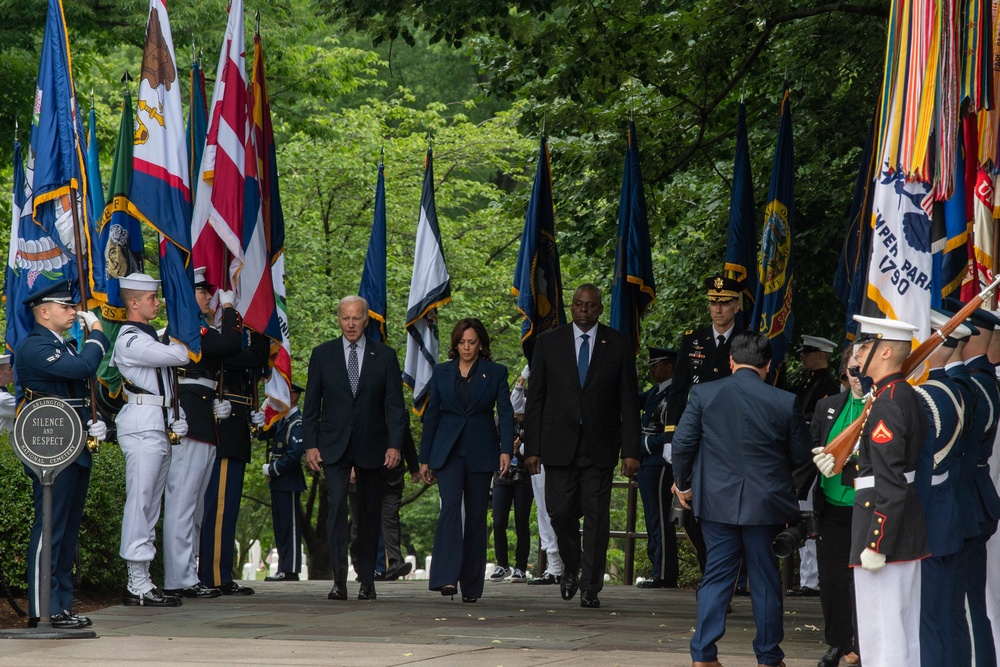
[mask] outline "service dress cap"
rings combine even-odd
[[[712,302],[727,301],[738,298],[742,291],[742,284],[736,280],[719,274],[707,277],[704,284],[707,291],[708,300]]]
[[[860,323],[858,335],[855,340],[855,344],[860,344],[872,340],[911,342],[914,334],[919,329],[912,324],[889,318],[881,318],[858,315],[854,315],[854,320]]]
[[[821,337],[806,335],[802,335],[803,343],[799,353],[819,351],[830,353],[834,352],[836,348],[836,344],[828,339]]]
[[[214,286],[206,280],[207,267],[197,267],[194,271],[194,287],[204,289],[210,291],[214,291]]]
[[[931,325],[931,329],[935,331],[940,330],[955,314],[951,312],[943,309],[932,308],[930,316]],[[958,325],[948,336],[949,339],[962,340],[978,333],[978,330],[967,321]]]
[[[676,351],[668,348],[648,347],[648,363],[651,365],[659,361],[668,360],[672,362],[676,360],[677,355]]]
[[[43,303],[58,303],[64,305],[73,305],[75,303],[72,292],[72,284],[68,281],[61,281],[40,286],[25,299],[23,300],[23,304],[30,307],[34,307]]]

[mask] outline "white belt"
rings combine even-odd
[[[944,471],[946,472],[936,475],[932,475],[931,482],[932,486],[940,485],[948,479],[949,475],[949,471]]]
[[[217,387],[217,382],[206,378],[179,378],[177,382],[181,385],[197,385],[202,386],[214,391]]]
[[[132,394],[125,391],[125,396],[126,402],[138,405],[151,405],[161,407],[166,407],[167,403],[163,396],[148,394]]]
[[[865,476],[863,477],[859,477],[855,479],[855,489],[858,490],[874,488],[875,484],[875,476]],[[907,483],[913,483],[915,476],[915,471],[912,471],[904,473],[904,477]],[[944,473],[945,477],[948,473]]]

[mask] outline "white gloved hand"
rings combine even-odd
[[[85,310],[78,310],[75,318],[84,326],[88,329],[93,329],[95,325],[100,323],[98,317],[89,311]]]
[[[254,425],[259,426],[263,426],[265,422],[265,416],[263,411],[253,411],[251,414],[251,421]]]
[[[96,438],[100,441],[104,441],[107,436],[107,428],[106,423],[100,420],[96,421],[91,420],[87,422],[88,436]]]
[[[213,410],[215,418],[220,421],[224,420],[231,415],[231,403],[227,400],[213,399]]]
[[[269,464],[264,463],[262,469],[263,474],[266,478],[270,476],[269,468]]]
[[[871,572],[875,572],[883,568],[886,563],[886,555],[874,551],[869,548],[867,548],[862,551],[860,556],[861,566],[865,570]]]
[[[671,443],[665,443],[663,447],[663,459],[668,463],[666,464],[672,465],[672,448]]]
[[[181,418],[175,420],[170,423],[170,430],[178,436],[183,437],[188,433],[188,425],[185,419]]]
[[[526,364],[523,368],[519,376],[525,380],[528,380],[530,376],[530,369],[529,365]]]
[[[233,290],[228,290],[219,289],[217,293],[219,300],[221,306],[233,305],[235,300],[235,294]]]
[[[823,447],[816,447],[811,450],[814,455],[813,459],[814,463],[821,474],[828,478],[834,476],[835,459],[832,454],[823,454]]]

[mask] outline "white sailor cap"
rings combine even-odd
[[[951,318],[953,314],[937,309],[932,308],[930,315],[931,329],[936,331],[941,329]],[[972,328],[964,323],[960,323],[947,337],[959,340],[963,340],[973,334]]]
[[[10,364],[11,359],[11,355],[9,354],[0,354],[0,366],[2,366]]]
[[[912,324],[889,318],[879,318],[860,315],[854,315],[854,320],[860,324],[857,336],[854,342],[857,345],[871,340],[878,339],[886,341],[893,341],[912,342],[913,334],[919,329]]]
[[[828,339],[821,337],[807,335],[803,335],[801,353],[819,351],[830,353],[834,352],[836,348],[836,344]]]
[[[148,275],[143,273],[135,272],[119,279],[119,285],[120,289],[124,289],[138,291],[158,291],[160,283],[160,281],[155,279]]]

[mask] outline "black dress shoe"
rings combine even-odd
[[[843,656],[850,651],[848,648],[842,647],[831,646],[823,656],[822,656],[817,664],[817,667],[838,667]]]
[[[61,613],[55,614],[50,617],[51,625],[52,629],[81,629],[87,627],[82,620],[67,612],[63,612]]]
[[[375,600],[377,597],[376,591],[374,585],[361,584],[358,596],[358,600]]]
[[[734,592],[734,596],[739,597],[747,597],[751,595],[749,589],[745,588],[737,587]]]
[[[478,599],[477,597],[464,597],[464,595],[462,599],[463,603],[475,603],[479,600]]]
[[[575,575],[564,573],[561,580],[560,586],[561,598],[568,601],[574,598],[578,589],[578,582]]]
[[[300,579],[298,573],[282,572],[278,572],[274,575],[266,576],[264,580],[268,582],[293,581],[299,581]]]
[[[328,594],[328,600],[347,600],[347,594],[346,587],[342,585],[335,583]]]
[[[545,572],[542,576],[534,578],[528,581],[528,585],[554,585],[560,583],[561,577],[553,574],[549,572]]]
[[[591,591],[585,591],[581,593],[580,606],[584,608],[599,608],[601,604],[597,592]]]
[[[126,588],[123,597],[123,606],[171,607],[177,607],[182,605],[181,599],[175,596],[167,595],[156,587],[141,595],[134,593]]]
[[[177,597],[195,599],[209,599],[219,597],[224,593],[219,589],[213,588],[209,588],[200,583],[188,587],[177,589],[164,589],[165,594]]]
[[[654,578],[641,581],[636,584],[636,588],[650,589],[665,588],[666,584],[665,580],[657,578]]]
[[[374,576],[374,580],[377,581],[385,581],[386,579],[386,573],[382,572],[375,572]]]
[[[387,572],[385,575],[385,580],[390,581],[395,581],[408,575],[412,570],[412,564],[408,562],[404,562],[403,564],[391,573]]]
[[[253,595],[256,591],[252,588],[243,586],[233,581],[219,585],[218,589],[224,595],[231,595],[246,596]]]

